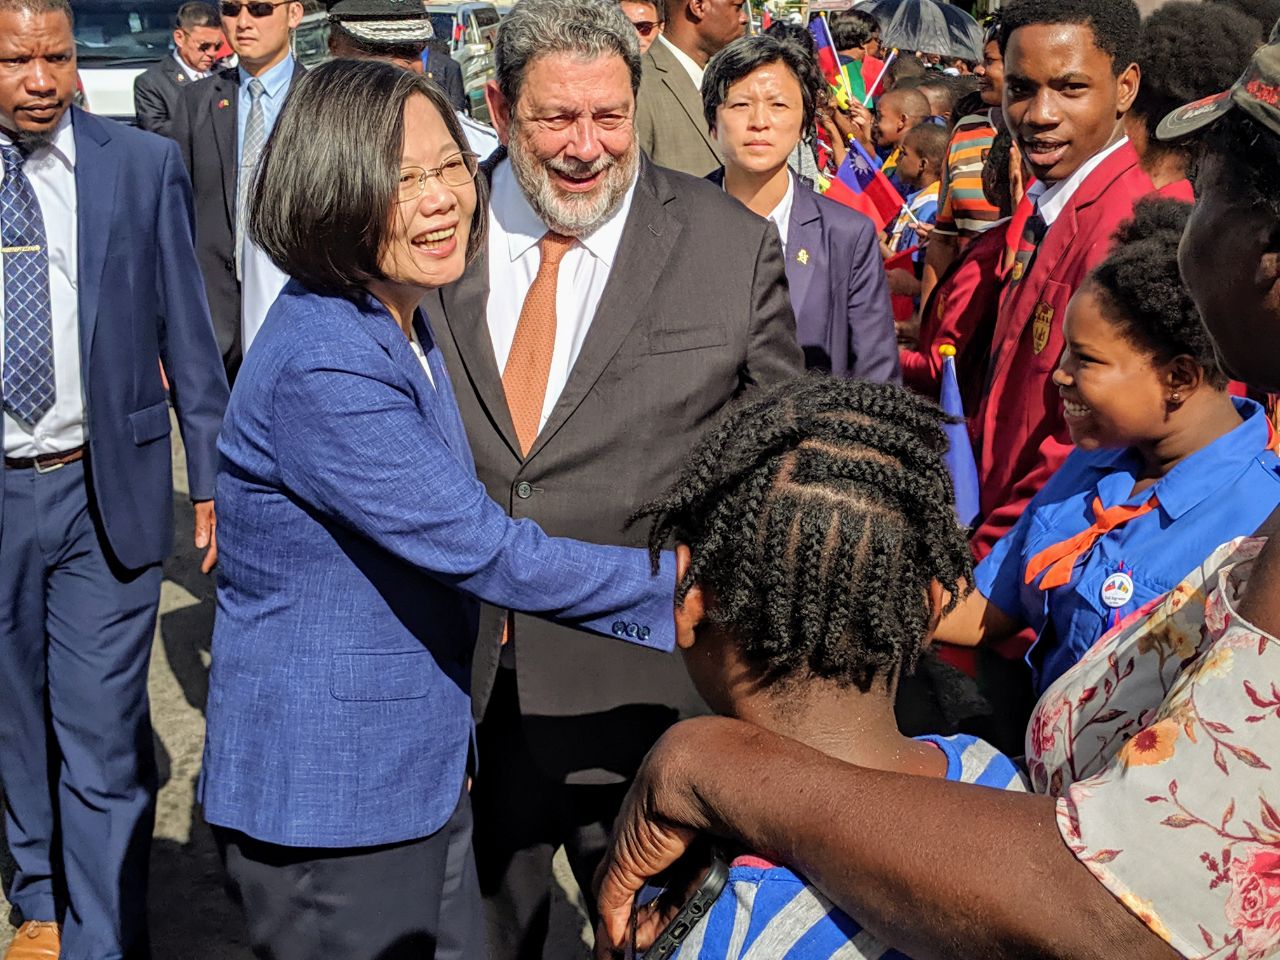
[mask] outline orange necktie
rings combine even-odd
[[[1049,570],[1039,584],[1039,589],[1044,591],[1067,584],[1071,578],[1072,571],[1077,560],[1088,552],[1100,538],[1112,530],[1158,507],[1158,499],[1154,494],[1142,505],[1121,505],[1104,510],[1100,498],[1095,497],[1092,504],[1095,522],[1079,534],[1046,548],[1031,559],[1026,569],[1025,581],[1028,585],[1044,570]]]
[[[502,378],[505,393],[522,454],[527,455],[538,434],[556,335],[556,301],[559,264],[574,242],[573,238],[548,231],[539,242],[541,263],[523,304]]]

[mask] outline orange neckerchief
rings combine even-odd
[[[1090,551],[1097,541],[1112,530],[1158,507],[1158,499],[1154,494],[1142,505],[1122,505],[1104,509],[1100,498],[1095,496],[1092,505],[1095,521],[1091,526],[1072,537],[1047,547],[1029,561],[1025,575],[1025,581],[1028,585],[1043,571],[1048,570],[1038,588],[1043,591],[1065,585],[1070,581],[1073,568],[1078,559]]]

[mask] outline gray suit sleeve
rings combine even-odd
[[[156,78],[148,71],[135,78],[134,89],[135,112],[138,126],[145,130],[167,136],[172,136],[172,120],[168,106],[156,83]]]
[[[802,374],[804,370],[803,354],[798,344],[796,326],[785,276],[785,256],[777,228],[769,221],[762,232],[752,284],[750,327],[746,367],[742,374],[744,386],[767,386]]]

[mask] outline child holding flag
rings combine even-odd
[[[932,124],[919,124],[909,132],[903,143],[903,153],[899,168],[900,179],[911,192],[882,245],[882,252],[887,262],[910,252],[909,269],[890,269],[887,277],[892,295],[913,298],[914,308],[918,309],[925,249],[929,232],[937,218],[941,167],[946,153],[947,135],[945,129]]]

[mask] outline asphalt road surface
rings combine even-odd
[[[201,752],[214,605],[214,580],[199,573],[199,554],[191,545],[193,513],[187,497],[185,462],[175,425],[174,477],[177,538],[175,551],[166,564],[149,683],[157,757],[161,784],[151,861],[150,908],[153,953],[157,960],[251,960],[240,915],[227,897],[213,839],[194,801]],[[555,863],[562,890],[552,912],[552,938],[545,955],[556,960],[585,960],[588,956],[581,903],[562,854]],[[13,935],[9,906],[0,892],[0,950],[7,946]],[[0,836],[0,877],[6,890],[13,867]]]

